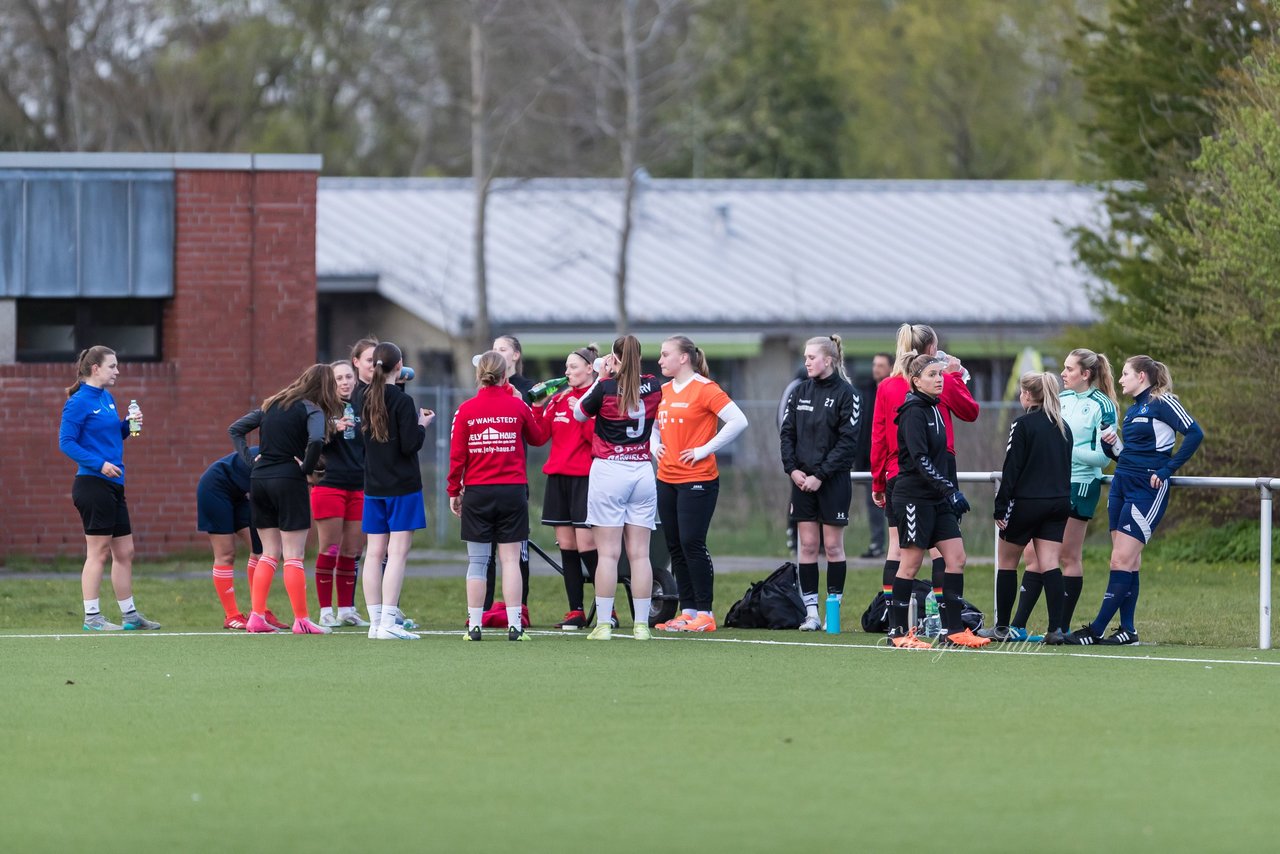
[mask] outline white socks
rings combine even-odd
[[[131,596],[126,599],[121,600],[117,600],[122,614],[126,615],[136,610],[133,596]]]
[[[506,607],[508,622],[508,626],[522,630],[523,628],[520,605]]]
[[[614,597],[607,597],[595,596],[596,608],[597,625],[611,625],[611,617],[614,605]]]
[[[381,620],[380,624],[381,628],[390,630],[395,628],[398,610],[395,606],[391,606],[384,604],[382,609]]]
[[[334,614],[334,611],[332,607],[324,607],[320,609],[320,620],[322,625],[326,618],[332,618]]]
[[[806,604],[806,612],[808,618],[817,619],[819,618],[818,606],[815,604]]]
[[[477,628],[481,626],[484,612],[483,607],[468,607],[468,628]]]
[[[83,600],[84,604],[84,611],[86,616],[91,616],[100,614],[100,599],[95,598],[93,599],[87,599]]]
[[[634,604],[635,614],[635,625],[648,625],[653,600],[649,599],[640,598],[635,600]]]

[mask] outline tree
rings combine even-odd
[[[1073,48],[1094,118],[1088,125],[1089,152],[1112,183],[1106,187],[1105,207],[1108,219],[1104,226],[1075,232],[1077,259],[1104,284],[1095,297],[1103,320],[1089,331],[1094,349],[1109,351],[1113,357],[1166,347],[1174,351],[1187,342],[1167,335],[1168,321],[1192,300],[1180,246],[1169,242],[1170,228],[1185,224],[1185,191],[1195,180],[1188,166],[1200,153],[1201,140],[1214,134],[1217,119],[1211,106],[1229,71],[1237,68],[1255,41],[1270,39],[1276,31],[1276,13],[1268,0],[1199,0],[1193,3],[1172,3],[1165,0],[1119,0],[1109,21],[1086,20]],[[1157,217],[1171,226],[1155,226]]]
[[[1199,453],[1204,459],[1201,468],[1223,475],[1273,475],[1280,432],[1271,391],[1280,383],[1280,209],[1275,200],[1280,197],[1280,45],[1267,39],[1237,72],[1227,74],[1217,95],[1208,103],[1217,134],[1202,141],[1200,156],[1190,164],[1191,180],[1177,198],[1180,218],[1159,217],[1154,224],[1163,239],[1176,249],[1181,276],[1188,284],[1183,301],[1164,317],[1166,339],[1181,342],[1172,365],[1175,375],[1191,378],[1196,414],[1209,436]],[[1243,510],[1255,506],[1253,494],[1229,493],[1211,502],[1215,508]]]

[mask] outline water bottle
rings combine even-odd
[[[923,625],[925,637],[936,637],[940,632],[941,626],[940,615],[938,605],[934,594],[931,592],[925,596],[925,615]]]
[[[141,425],[140,421],[141,415],[141,410],[136,400],[131,400],[127,410],[128,422],[128,428],[130,436],[138,436],[141,432]]]
[[[841,600],[837,594],[830,593],[826,601],[826,631],[830,634],[839,634],[841,630],[840,617],[840,612]]]
[[[396,382],[400,383],[404,383],[412,381],[415,379],[416,373],[413,368],[406,366],[402,366],[398,376]]]
[[[348,423],[343,432],[343,439],[351,440],[355,438],[354,416],[354,410],[350,402],[344,404],[344,412],[343,417]]]
[[[537,383],[530,388],[529,393],[531,399],[537,400],[554,393],[564,387],[569,382],[566,376],[562,376],[547,380]]]

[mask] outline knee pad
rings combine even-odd
[[[468,558],[467,579],[485,580],[487,573],[487,568],[490,560],[491,548],[490,544],[486,543],[467,542]]]

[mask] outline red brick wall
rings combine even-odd
[[[207,538],[195,530],[195,485],[207,464],[231,451],[226,426],[313,363],[316,350],[315,277],[316,174],[308,172],[258,172],[180,171],[175,174],[176,205],[175,292],[163,315],[162,363],[124,363],[113,394],[121,410],[135,397],[146,414],[143,437],[125,442],[126,489],[138,552],[145,557],[206,545]],[[0,364],[0,410],[7,414],[4,462],[0,477],[7,495],[0,503],[0,556],[17,553],[45,556],[83,551],[83,532],[69,496],[75,465],[56,448],[63,389],[75,376],[70,364]]]

